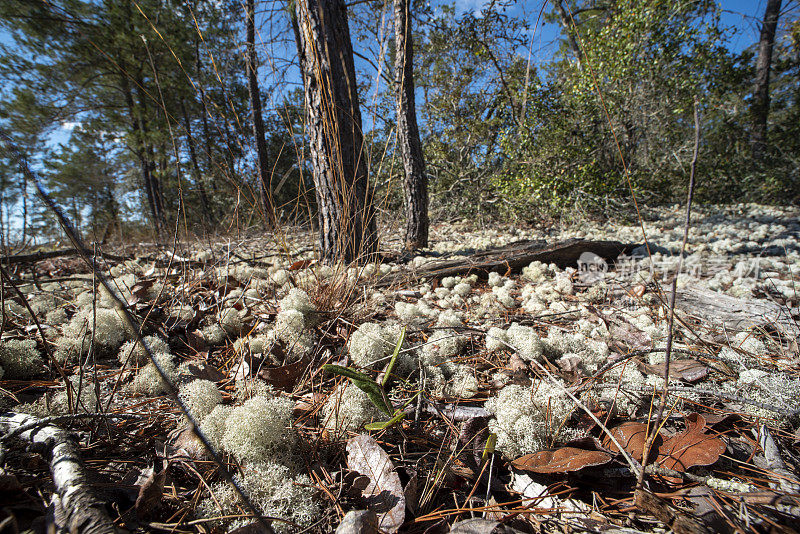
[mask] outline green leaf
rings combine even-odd
[[[481,465],[483,465],[495,451],[496,444],[497,440],[497,434],[493,433],[490,433],[482,453],[481,461]]]
[[[396,424],[406,417],[406,413],[398,409],[395,413],[394,417],[387,421],[370,423],[365,424],[365,429],[371,431],[377,431],[382,430]]]
[[[382,382],[382,386],[386,386],[393,370],[396,364],[397,359],[403,343],[405,338],[406,329],[404,326],[402,329],[390,361],[385,372]]]
[[[364,374],[349,368],[331,364],[327,364],[322,367],[323,371],[344,376],[350,379],[356,386],[367,394],[371,401],[378,409],[391,416],[393,412],[382,387],[368,376]]]

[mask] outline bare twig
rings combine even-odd
[[[650,455],[650,450],[658,433],[665,409],[669,390],[670,364],[674,330],[675,308],[678,276],[682,269],[683,259],[687,244],[690,224],[693,195],[695,184],[695,178],[700,142],[700,127],[697,97],[694,101],[694,122],[695,130],[694,147],[688,189],[686,213],[682,243],[675,276],[672,281],[672,289],[669,301],[669,313],[665,355],[664,380],[663,391],[653,426],[647,437],[643,452],[642,465],[646,466]],[[640,470],[638,474],[636,486],[639,490],[643,489],[645,470]]]

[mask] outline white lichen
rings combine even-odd
[[[291,456],[296,445],[297,435],[292,426],[292,413],[293,403],[287,398],[271,398],[264,396],[257,396],[248,400],[241,406],[235,408],[226,421],[222,444],[223,448],[240,461],[254,462]]]
[[[179,394],[189,411],[196,420],[201,420],[211,412],[218,405],[223,401],[222,395],[217,388],[215,383],[208,380],[196,379],[180,388]]]
[[[132,340],[123,344],[118,353],[118,358],[120,362],[129,366],[138,366],[149,362],[149,358],[145,349],[137,340]],[[147,336],[143,338],[153,354],[162,353],[170,353],[170,348],[167,342],[156,336]]]
[[[514,459],[525,454],[532,453],[565,441],[575,436],[576,432],[568,427],[565,422],[573,410],[572,402],[561,387],[557,387],[541,380],[530,387],[515,385],[508,385],[498,392],[497,396],[492,397],[485,402],[485,409],[494,415],[488,426],[498,437],[497,448],[503,452],[507,458]]]
[[[364,424],[387,417],[371,401],[366,393],[350,382],[339,385],[330,396],[323,408],[324,423],[325,427],[338,433],[349,431],[357,431],[362,429]]]
[[[242,468],[243,477],[237,475],[237,479],[260,512],[266,516],[283,519],[292,523],[275,520],[271,521],[271,527],[278,532],[291,532],[297,530],[292,524],[302,529],[309,527],[319,518],[320,508],[315,499],[314,485],[307,475],[292,476],[289,468],[274,461],[251,462]],[[223,482],[212,485],[213,498],[203,499],[198,508],[199,516],[212,518],[229,515],[239,515],[240,499],[229,484]],[[242,527],[253,520],[232,523],[231,528]]]
[[[139,370],[133,381],[130,385],[130,389],[133,393],[141,395],[157,395],[168,391],[168,387],[161,378],[153,362],[150,362]],[[159,353],[154,356],[154,358],[165,373],[170,382],[174,384],[178,378],[178,371],[173,361],[173,356],[168,353]]]
[[[215,449],[220,450],[222,447],[222,439],[225,433],[226,427],[226,421],[233,411],[234,407],[218,404],[206,416],[202,418],[199,428]]]
[[[19,340],[13,339],[0,341],[0,368],[4,369],[4,374],[7,379],[25,380],[42,373],[45,369],[45,364],[37,348],[35,340]]]

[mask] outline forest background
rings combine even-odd
[[[800,3],[781,1],[767,85],[766,111],[757,99],[759,46],[766,2],[690,0],[573,0],[558,2],[495,0],[487,2],[412,2],[410,9],[413,30],[416,109],[429,182],[432,220],[466,217],[478,222],[500,217],[525,222],[625,213],[634,195],[641,202],[660,205],[684,198],[694,139],[693,108],[697,98],[701,120],[701,147],[696,198],[702,202],[797,203],[800,189]],[[77,228],[90,240],[137,239],[167,228],[196,236],[261,227],[266,217],[259,199],[258,137],[266,153],[269,187],[280,223],[313,222],[316,205],[308,145],[307,119],[289,2],[254,2],[257,98],[263,109],[263,134],[256,131],[248,89],[247,4],[241,0],[7,0],[0,4],[0,124],[24,151]],[[354,0],[347,3],[365,140],[364,154],[381,221],[395,220],[403,205],[403,169],[396,140],[393,13],[391,1]],[[37,202],[10,153],[0,152],[0,232],[6,252],[13,243],[59,239],[53,215]]]

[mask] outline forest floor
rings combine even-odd
[[[96,285],[97,278],[77,256],[4,263],[0,391],[0,455],[0,531],[45,531],[49,521],[64,526],[74,486],[103,505],[100,516],[122,532],[259,532],[263,530],[221,475],[220,466],[200,443],[151,361],[153,354],[205,436],[257,508],[280,531],[343,532],[409,532],[792,531],[800,514],[800,379],[797,274],[800,270],[800,212],[794,208],[739,205],[696,208],[678,278],[666,411],[657,429],[654,423],[664,388],[671,280],[677,271],[685,215],[678,206],[643,212],[643,223],[590,222],[546,229],[475,228],[464,222],[434,225],[429,252],[398,264],[399,242],[385,242],[383,261],[350,268],[329,267],[313,262],[313,236],[302,229],[287,229],[279,238],[233,239],[111,250],[115,259],[100,260],[115,295]],[[543,239],[550,245],[575,238],[588,241],[614,240],[630,246],[614,262],[592,253],[591,244],[573,265],[533,262],[523,267],[442,277],[431,275],[431,265],[473,257],[476,251]],[[145,351],[115,305],[114,296],[121,297],[136,317],[149,350]],[[75,443],[66,484],[56,462],[61,442]],[[641,492],[634,494],[647,434],[655,434]],[[54,430],[47,442],[36,431]]]

